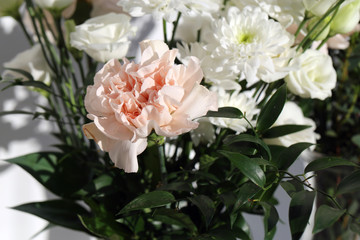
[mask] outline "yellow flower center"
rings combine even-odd
[[[251,43],[253,39],[254,36],[252,34],[248,33],[241,33],[237,35],[237,40],[238,44],[244,44]]]

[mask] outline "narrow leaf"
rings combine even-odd
[[[175,200],[174,196],[170,193],[165,191],[154,191],[152,192],[146,193],[136,198],[126,205],[118,214],[122,214],[130,211],[139,210],[146,208],[153,208],[163,206],[170,203],[174,202]]]
[[[227,118],[236,118],[240,119],[243,118],[243,114],[239,109],[232,107],[222,107],[217,110],[219,111],[208,111],[208,113],[203,117],[210,117]]]
[[[292,236],[292,240],[299,240],[302,235],[307,224],[312,210],[314,198],[315,198],[315,192],[311,192],[307,191],[304,190],[296,193],[292,196],[291,203],[290,201],[289,216],[290,228]]]
[[[58,225],[72,229],[76,230],[85,231],[85,230],[80,221],[77,215],[81,214],[84,215],[88,215],[87,211],[79,205],[74,202],[63,200],[48,200],[50,201],[38,202],[34,202],[21,205],[12,208],[20,211],[29,213],[35,215],[48,221],[53,224]]]
[[[180,226],[188,229],[192,233],[197,231],[196,225],[194,224],[189,216],[185,214],[172,209],[171,209],[160,208],[155,210],[154,215],[154,219],[158,221],[160,221],[166,224],[168,224]]]
[[[290,134],[304,130],[311,127],[310,125],[279,125],[281,126],[276,126],[269,129],[265,132],[263,134],[263,138],[275,138]]]
[[[257,125],[256,127],[258,132],[261,133],[270,128],[274,123],[276,121],[282,110],[286,100],[286,85],[284,84],[277,90],[261,110],[261,111],[258,118]]]
[[[321,170],[332,167],[337,166],[357,166],[356,164],[352,162],[342,158],[334,157],[326,157],[318,159],[317,159],[311,162],[307,165],[305,169],[305,173],[312,171],[316,171]]]
[[[226,145],[230,145],[237,142],[249,142],[254,143],[262,147],[265,151],[269,160],[271,159],[271,153],[269,148],[260,138],[247,134],[242,134],[238,135],[231,135],[227,136],[224,140],[224,144]]]
[[[332,226],[346,211],[345,209],[336,209],[326,205],[321,205],[316,212],[315,217],[315,224],[313,230],[313,234],[314,234],[318,233],[327,228]]]
[[[241,185],[242,186],[238,189],[238,193],[239,192],[237,201],[235,202],[233,212],[235,212],[240,209],[243,205],[253,198],[257,193],[261,191],[261,189],[252,182],[249,181]]]
[[[257,163],[253,161],[249,158],[246,156],[239,153],[230,152],[221,150],[218,152],[227,158],[247,177],[253,182],[257,185],[263,188],[264,187],[266,182],[266,178],[265,175],[263,171]]]
[[[208,227],[214,215],[215,211],[215,205],[213,201],[208,197],[204,195],[197,195],[199,196],[191,197],[189,199],[190,201],[199,208],[205,219],[206,228],[207,227]]]
[[[352,172],[352,173],[344,178],[340,183],[336,192],[336,195],[339,195],[347,193],[356,192],[360,191],[360,170],[359,170]]]
[[[0,112],[0,117],[3,116],[8,115],[23,114],[28,115],[32,115],[35,113],[33,112],[26,111],[20,110],[14,110],[12,111],[4,111]]]
[[[278,169],[288,169],[294,162],[304,150],[308,148],[314,144],[310,143],[307,143],[301,142],[292,145],[282,151],[277,158],[273,158],[273,160]]]

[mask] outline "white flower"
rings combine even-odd
[[[172,22],[176,20],[178,13],[178,11],[185,12],[187,8],[185,6],[186,0],[122,0],[118,2],[119,7],[120,6],[133,17],[140,17],[146,14],[151,14],[157,18],[164,18],[167,22]]]
[[[213,125],[209,122],[209,120],[205,118],[202,118],[198,120],[199,125],[198,128],[195,129],[190,132],[190,135],[193,142],[195,146],[197,146],[201,143],[206,144],[210,143],[210,144],[214,142],[216,138],[215,134],[215,130]]]
[[[227,17],[219,20],[213,25],[214,39],[209,41],[208,48],[214,48],[212,55],[214,59],[220,58],[230,67],[235,79],[238,75],[243,74],[250,85],[261,79],[266,82],[273,82],[286,76],[290,69],[288,65],[288,60],[293,56],[294,51],[291,47],[294,41],[294,37],[285,30],[282,25],[269,18],[267,14],[263,12],[258,8],[245,8],[242,12],[237,8],[233,7],[228,10]]]
[[[70,5],[75,1],[73,0],[35,0],[35,2],[39,7],[47,9],[56,10],[62,10],[69,6]]]
[[[92,10],[90,14],[91,17],[94,17],[106,14],[111,12],[118,13],[124,13],[123,9],[119,6],[116,4],[120,1],[118,0],[92,0]]]
[[[231,94],[221,89],[217,90],[218,98],[218,107],[234,107],[239,109],[246,117],[252,125],[256,125],[255,124],[254,116],[259,113],[255,99],[248,97],[246,92],[241,92],[235,91]],[[215,125],[219,127],[225,128],[229,128],[239,133],[244,132],[250,127],[248,123],[245,119],[221,118],[209,118],[210,122]]]
[[[240,9],[246,8],[244,7],[248,6],[259,7],[270,16],[280,22],[283,26],[287,27],[294,23],[299,24],[303,18],[305,14],[305,9],[303,5],[302,0],[261,0],[263,1],[257,0],[245,0],[240,1],[236,0],[229,1]]]
[[[20,17],[19,10],[19,8],[23,2],[23,0],[0,0],[0,17],[6,16],[10,16],[16,18]]]
[[[135,34],[136,28],[130,25],[130,17],[124,14],[109,13],[107,14],[92,18],[86,21],[82,25],[76,26],[76,30],[70,34],[70,42],[72,46],[80,50],[84,50],[89,55],[96,60],[100,62],[105,62],[113,58],[119,59],[124,57],[127,53],[130,43],[127,37]]]
[[[188,0],[187,6],[189,10],[189,11],[185,13],[192,15],[193,12],[198,13],[215,13],[219,11],[222,5],[223,0]]]
[[[317,98],[322,100],[330,96],[331,96],[331,90],[335,87],[336,83],[336,72],[333,66],[332,61],[330,56],[321,52],[317,50],[308,49],[304,53],[293,59],[294,62],[300,66],[300,69],[290,72],[288,76],[285,79],[288,87],[291,92],[304,98]]]
[[[337,0],[303,0],[303,4],[304,4],[306,10],[313,14],[313,15],[320,16],[324,15],[335,2],[337,2]]]
[[[264,140],[267,144],[274,145],[279,145],[287,147],[296,143],[302,142],[306,142],[316,144],[316,140],[319,139],[319,135],[315,133],[316,124],[313,120],[304,116],[302,111],[300,107],[295,103],[290,101],[285,103],[284,107],[281,113],[276,121],[272,126],[289,125],[307,125],[312,127],[297,132],[276,138],[269,138]],[[314,150],[314,146],[310,149]]]
[[[35,80],[44,82],[45,84],[49,84],[50,82],[52,72],[45,59],[42,52],[40,44],[35,44],[33,47],[18,54],[14,57],[11,61],[4,63],[4,68],[11,68],[23,70],[30,73]],[[14,71],[7,70],[1,75],[6,76],[11,76],[15,78],[24,78],[24,75]]]
[[[357,24],[359,23],[360,17],[360,0],[348,0],[350,1],[346,1],[342,4],[341,5],[339,10],[336,14],[333,20],[330,25],[330,27],[331,35],[338,34],[336,33],[344,34],[349,32],[354,29]]]

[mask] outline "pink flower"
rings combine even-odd
[[[142,55],[139,65],[124,58],[123,66],[116,59],[111,60],[96,74],[93,86],[89,86],[85,98],[85,107],[89,113],[88,117],[95,122],[83,125],[84,134],[90,139],[94,139],[102,150],[109,152],[110,157],[117,167],[121,168],[128,172],[134,172],[138,170],[137,156],[146,149],[147,137],[153,129],[159,135],[169,137],[176,136],[189,131],[198,127],[198,123],[191,120],[205,115],[210,110],[217,111],[217,99],[216,94],[211,92],[205,87],[200,85],[203,75],[198,59],[192,56],[187,66],[173,64],[178,50],[170,50],[164,42],[147,40],[140,43]]]

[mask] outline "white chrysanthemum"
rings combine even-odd
[[[226,90],[240,90],[241,88],[235,77],[230,65],[226,63],[229,61],[225,58],[215,58],[211,56],[212,52],[206,49],[205,43],[193,42],[195,43],[184,44],[186,43],[178,44],[177,46],[179,53],[178,58],[186,65],[191,56],[196,56],[200,61],[201,66],[206,82],[218,88]]]
[[[246,8],[244,7],[248,6],[259,7],[271,17],[275,19],[280,22],[283,26],[287,27],[294,23],[299,24],[304,17],[305,13],[305,9],[302,0],[261,0],[263,1],[257,0],[245,0],[240,1],[236,0],[231,0],[230,3],[236,6],[240,9]]]
[[[223,18],[213,24],[214,37],[206,47],[210,49],[213,48],[212,57],[215,59],[223,59],[231,70],[235,78],[242,73],[250,85],[256,82],[260,79],[266,82],[273,82],[286,76],[290,70],[288,62],[295,52],[291,47],[294,41],[294,37],[287,32],[280,23],[268,18],[267,14],[263,12],[258,8],[245,8],[242,12],[237,8],[233,7],[228,10],[227,18]]]
[[[253,120],[254,116],[259,113],[255,99],[251,98],[247,96],[246,92],[241,92],[235,91],[231,94],[220,89],[219,88],[218,95],[218,107],[233,107],[237,108],[242,111],[242,112],[250,122],[253,125],[255,125],[255,120]],[[248,122],[244,119],[220,118],[209,118],[210,122],[215,125],[224,128],[229,128],[239,133],[244,132],[250,127]]]
[[[187,14],[194,15],[192,14],[193,12],[198,13],[215,13],[219,11],[222,5],[223,0],[188,0],[187,6],[189,10],[187,13]]]
[[[129,13],[131,16],[136,17],[144,16],[146,14],[151,14],[157,18],[164,18],[167,22],[172,22],[176,20],[178,13],[178,11],[182,12],[186,12],[185,4],[189,1],[185,0],[122,0],[118,2],[118,5],[122,7],[124,11]]]

